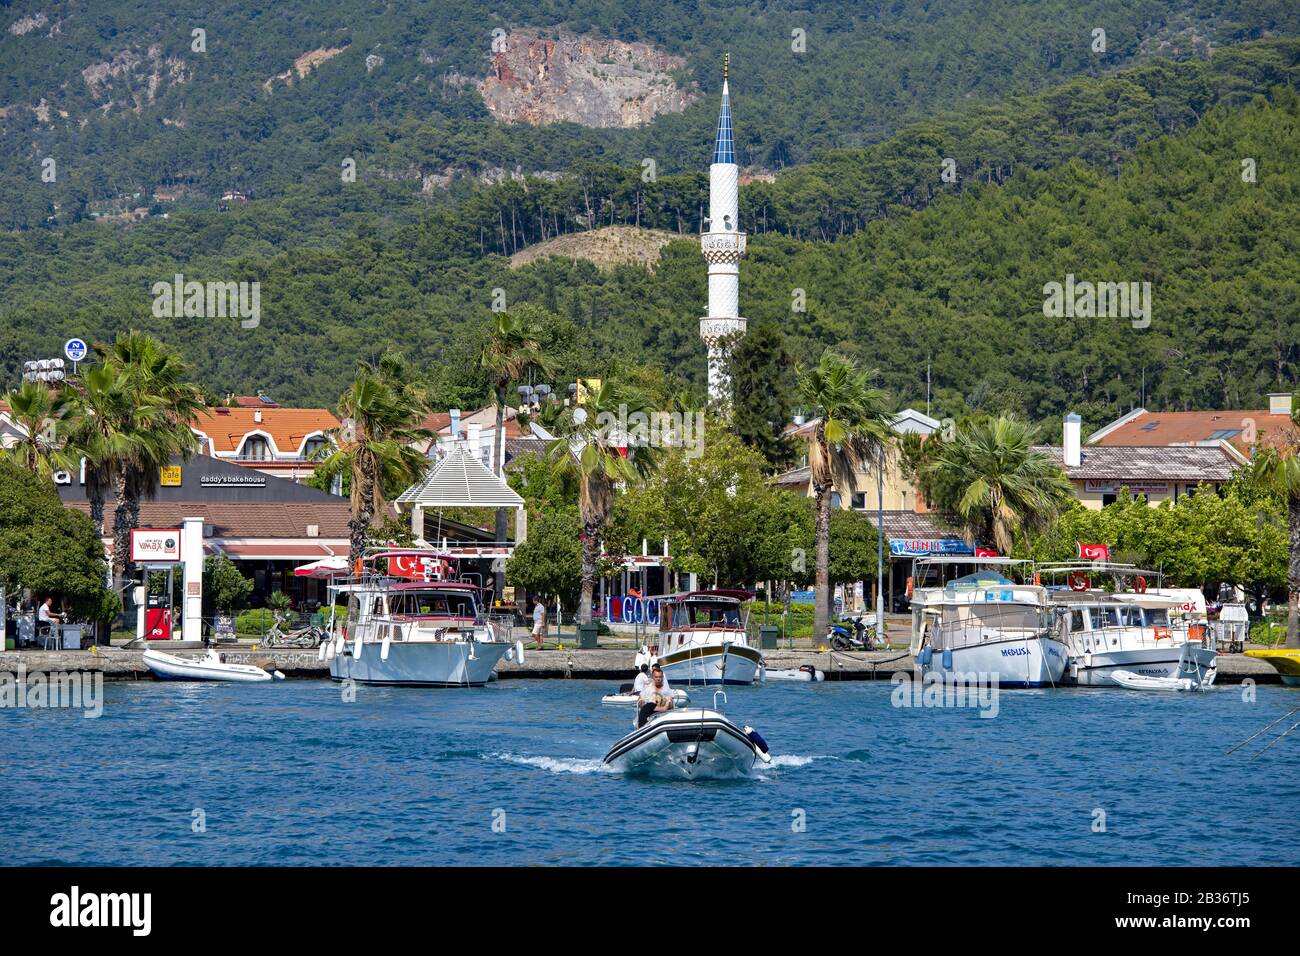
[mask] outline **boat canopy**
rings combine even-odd
[[[667,596],[664,600],[670,603],[703,603],[707,602],[736,603],[749,600],[754,597],[754,593],[741,589],[710,589],[706,590],[699,590]]]

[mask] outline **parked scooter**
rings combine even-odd
[[[849,615],[840,621],[831,624],[826,635],[826,640],[834,650],[845,651],[855,650],[868,651],[877,649],[876,631],[874,626],[869,627],[863,620],[864,615]]]

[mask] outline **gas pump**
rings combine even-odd
[[[142,619],[138,618],[137,630],[144,633],[136,635],[149,640],[171,640],[173,636],[173,616],[174,564],[165,565],[144,565],[143,570],[143,585],[137,589],[137,597],[144,598],[140,603],[143,612]],[[166,571],[167,579],[165,592],[151,593],[149,589],[149,576],[152,571]]]

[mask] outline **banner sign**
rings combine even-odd
[[[949,555],[960,556],[973,554],[973,548],[961,538],[945,538],[943,539],[920,539],[890,540],[889,547],[891,556],[904,557],[939,555]]]
[[[1108,561],[1110,558],[1109,546],[1105,544],[1087,544],[1082,542],[1078,542],[1079,557],[1084,560],[1101,561]]]
[[[130,550],[132,562],[179,562],[181,558],[180,548],[181,536],[181,529],[132,529],[131,534],[131,546]]]

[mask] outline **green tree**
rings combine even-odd
[[[970,535],[999,549],[1004,554],[1010,554],[1018,537],[1048,526],[1075,496],[1064,472],[1046,453],[1033,450],[1034,428],[1013,418],[980,418],[962,421],[951,441],[939,441],[922,473],[926,497],[955,518]]]
[[[63,505],[52,483],[8,461],[0,461],[0,584],[7,595],[14,595],[26,588],[38,596],[55,595],[66,601],[75,615],[102,622],[116,608],[112,592],[104,588],[106,565],[103,544],[87,516]]]
[[[881,461],[892,434],[884,394],[868,385],[872,374],[859,369],[855,361],[827,348],[816,366],[799,368],[798,383],[801,401],[816,419],[815,431],[809,446],[809,461],[816,512],[815,532],[816,570],[816,607],[814,619],[814,636],[825,634],[829,623],[830,599],[830,517],[832,492],[851,493],[856,487],[856,474],[871,463]]]
[[[1265,448],[1257,457],[1258,480],[1276,491],[1286,503],[1288,535],[1288,567],[1287,571],[1288,617],[1286,647],[1300,648],[1300,389],[1291,398],[1291,430],[1279,443]]]
[[[242,574],[231,560],[224,555],[216,555],[206,558],[204,568],[204,597],[216,611],[224,613],[239,610],[246,607],[254,587],[253,581]]]
[[[20,387],[3,394],[3,401],[9,406],[10,416],[21,432],[17,442],[9,448],[0,449],[0,456],[43,478],[49,479],[55,470],[71,470],[75,468],[75,460],[61,450],[63,420],[68,408],[67,396],[62,389],[56,389],[43,382],[24,381]]]
[[[354,380],[339,398],[338,409],[343,426],[330,432],[336,448],[316,469],[322,480],[345,474],[350,481],[350,563],[355,563],[364,551],[374,517],[383,510],[389,496],[415,482],[427,469],[429,461],[412,445],[430,440],[434,434],[421,425],[428,411],[422,387],[417,384],[400,357],[385,354],[377,364],[358,362]]]
[[[504,433],[507,390],[512,383],[522,381],[531,370],[547,375],[549,363],[538,341],[538,314],[545,311],[533,306],[523,306],[515,310],[494,313],[491,329],[480,358],[480,364],[491,380],[496,402],[495,448],[492,456],[498,478],[504,479],[505,439]],[[496,541],[504,541],[506,537],[507,515],[505,508],[497,508],[495,516]]]
[[[745,444],[757,449],[765,458],[771,469],[786,467],[795,460],[798,451],[782,435],[794,412],[795,397],[791,372],[795,364],[784,335],[773,322],[756,322],[726,350],[726,373],[733,393],[729,426]]]
[[[654,450],[646,445],[632,445],[620,424],[637,415],[649,416],[650,411],[644,398],[639,392],[606,378],[597,389],[589,390],[583,405],[575,406],[563,421],[560,438],[548,453],[549,460],[558,468],[574,477],[579,488],[578,505],[581,522],[581,588],[578,611],[580,623],[590,623],[594,588],[599,571],[598,562],[602,537],[612,512],[619,489],[639,483],[653,468],[655,460]]]
[[[581,570],[582,562],[582,524],[577,507],[561,507],[530,518],[527,539],[517,546],[506,564],[506,579],[512,585],[526,589],[530,595],[557,595],[566,607],[578,607],[582,582]]]

